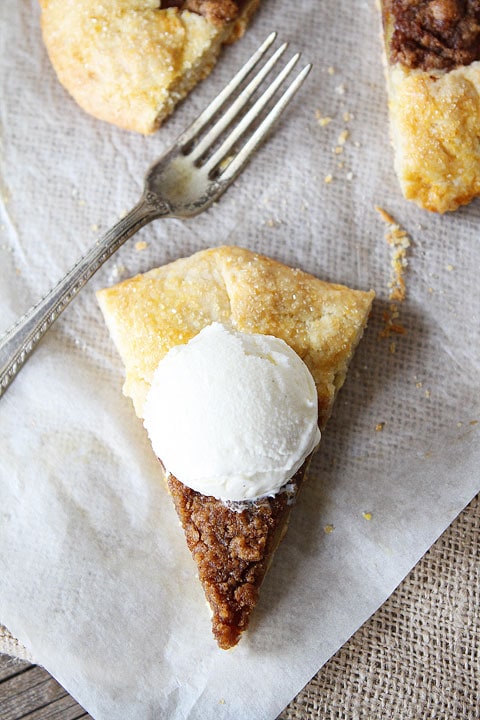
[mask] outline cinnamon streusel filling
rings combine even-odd
[[[480,0],[387,0],[384,4],[384,15],[390,14],[393,22],[393,32],[390,43],[390,61],[394,63],[398,62],[411,69],[420,69],[425,71],[438,70],[450,70],[458,66],[464,66],[480,59]]]

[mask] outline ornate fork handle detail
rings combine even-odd
[[[61,281],[7,331],[0,340],[0,396],[2,395],[43,336],[71,301],[94,274],[116,251],[122,244],[144,226],[156,218],[168,215],[169,210],[166,205],[160,206],[156,197],[154,204],[146,194],[130,212],[110,229],[74,266]]]

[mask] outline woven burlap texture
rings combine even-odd
[[[386,602],[336,654],[286,708],[278,720],[306,720],[310,718],[357,720],[392,717],[400,720],[442,718],[477,720],[480,691],[480,633],[478,609],[480,603],[479,566],[480,497],[477,497],[438,540]],[[0,651],[27,660],[32,659],[24,647],[0,625]]]
[[[27,649],[17,640],[10,633],[3,625],[0,625],[0,653],[12,656],[21,660],[34,661]]]
[[[278,720],[305,720],[311,718],[356,720],[362,718],[373,720],[390,717],[399,720],[456,719],[479,720],[480,677],[479,568],[480,497],[474,500],[432,547],[385,603],[330,660],[288,706]]]

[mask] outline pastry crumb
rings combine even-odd
[[[364,511],[362,514],[363,518],[368,521],[372,520],[372,513],[368,511]]]
[[[326,176],[325,175],[324,182],[328,184],[332,182],[333,178],[334,177],[330,174]]]
[[[340,134],[337,140],[338,145],[344,145],[349,136],[349,134],[348,130],[344,129]]]
[[[379,432],[383,431],[383,430],[385,426],[385,422],[380,422],[375,425],[375,431]]]
[[[392,333],[398,335],[403,335],[407,333],[406,328],[398,321],[399,315],[398,307],[395,303],[391,303],[388,309],[383,313],[384,327],[379,334],[381,338],[390,338]]]
[[[329,66],[327,70],[328,74],[331,75],[335,74],[335,68],[333,66]]]
[[[137,251],[141,251],[145,250],[148,246],[148,243],[145,241],[137,241],[135,244],[135,248]]]
[[[388,224],[395,224],[395,221],[391,215],[381,207],[379,206],[375,206],[375,210],[379,213],[383,220]]]
[[[327,534],[331,534],[334,530],[334,526],[330,524],[324,526],[324,532]]]
[[[321,127],[325,127],[327,125],[331,122],[332,122],[332,117],[328,116],[323,116],[319,110],[316,110],[315,115],[316,118],[318,123]]]
[[[397,319],[399,317],[398,304],[403,302],[406,297],[406,289],[405,274],[408,264],[407,251],[411,244],[411,240],[408,234],[395,220],[388,212],[379,206],[374,207],[388,227],[385,238],[392,249],[390,279],[388,284],[390,305],[388,310],[384,314],[385,327],[380,333],[380,337],[389,338],[392,332],[398,335],[406,334],[407,330]],[[393,342],[390,346],[390,352],[394,353],[396,349]]]
[[[280,227],[282,223],[280,220],[274,218],[270,218],[265,221],[265,225],[270,228],[276,228]],[[304,209],[306,208],[301,208]]]

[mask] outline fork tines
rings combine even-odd
[[[271,127],[278,119],[307,76],[312,66],[308,63],[294,78],[279,97],[275,99],[276,94],[289,77],[299,60],[301,53],[296,53],[273,78],[260,95],[254,100],[254,94],[270,73],[276,69],[289,44],[284,42],[264,63],[252,77],[248,79],[256,67],[266,58],[267,52],[276,39],[277,33],[272,32],[226,86],[180,137],[177,144],[183,151],[198,167],[202,166],[210,177],[215,177],[229,183],[243,168],[245,164],[266,137]],[[230,126],[234,126],[222,141],[221,137]],[[247,130],[252,133],[246,138]],[[224,109],[229,101],[231,106]],[[243,145],[237,146],[242,139]],[[221,110],[222,114],[215,118]]]

